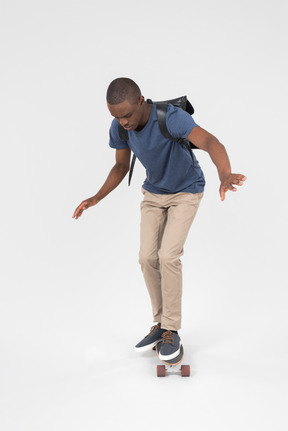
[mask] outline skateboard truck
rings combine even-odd
[[[190,365],[183,365],[177,368],[176,366],[180,363],[182,361],[184,354],[184,350],[182,345],[181,344],[181,349],[179,355],[175,358],[171,360],[165,361],[161,361],[166,365],[157,365],[157,377],[164,377],[168,374],[166,373],[173,374],[179,374],[180,371],[180,373],[182,377],[190,377]],[[156,351],[156,352],[159,358],[159,352],[160,348],[158,344],[152,348]]]
[[[179,369],[174,370],[173,368],[175,367],[174,365],[170,365],[167,367],[164,365],[157,365],[157,377],[164,377],[168,374],[166,373],[173,374],[178,374],[180,373],[182,377],[190,377],[190,365],[183,365],[178,368]]]

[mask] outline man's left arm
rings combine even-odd
[[[228,155],[224,146],[219,141],[217,138],[202,128],[198,126],[193,128],[187,138],[191,142],[200,149],[208,152],[210,157],[217,168],[221,184],[220,185],[220,197],[223,202],[225,198],[225,193],[229,190],[233,191],[237,191],[235,185],[242,186],[244,181],[247,180],[245,176],[241,174],[233,174],[231,171],[231,167]]]

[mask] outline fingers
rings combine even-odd
[[[225,199],[225,193],[229,190],[235,192],[237,191],[237,189],[231,185],[225,187],[223,186],[221,186],[220,189],[220,196],[222,201],[226,200]]]
[[[82,215],[83,211],[87,209],[88,208],[88,204],[85,200],[85,202],[82,202],[76,209],[72,217],[73,218],[77,219],[76,220]]]
[[[83,212],[84,211],[77,208],[74,213],[72,217],[73,218],[77,219],[76,220],[82,215]]]
[[[239,185],[243,185],[243,182],[242,181],[238,179],[234,179],[232,182],[232,184]]]
[[[220,193],[221,201],[224,201],[225,199],[225,193],[229,190],[235,192],[237,191],[237,188],[233,186],[235,185],[238,186],[242,186],[244,182],[247,178],[243,175],[239,174],[232,174],[221,184],[220,189]]]
[[[232,179],[231,183],[237,185],[242,186],[244,181],[247,179],[244,175],[237,175]]]

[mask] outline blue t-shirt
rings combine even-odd
[[[205,181],[204,175],[194,154],[194,168],[191,156],[187,148],[182,144],[170,140],[164,137],[161,132],[158,124],[156,108],[156,103],[153,103],[149,119],[144,128],[140,131],[128,131],[129,141],[119,139],[118,122],[115,118],[110,126],[110,139],[109,144],[111,148],[120,149],[130,148],[145,168],[147,176],[142,187],[152,193],[161,194],[171,194],[181,192],[198,193],[204,191]],[[168,103],[166,118],[167,129],[172,136],[178,138],[187,138],[192,129],[197,126],[193,118],[185,111]]]

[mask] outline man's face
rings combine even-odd
[[[140,123],[143,115],[143,109],[144,99],[141,95],[141,97],[137,104],[127,100],[119,104],[113,105],[107,104],[110,112],[112,116],[116,118],[119,123],[127,130],[136,130]]]

